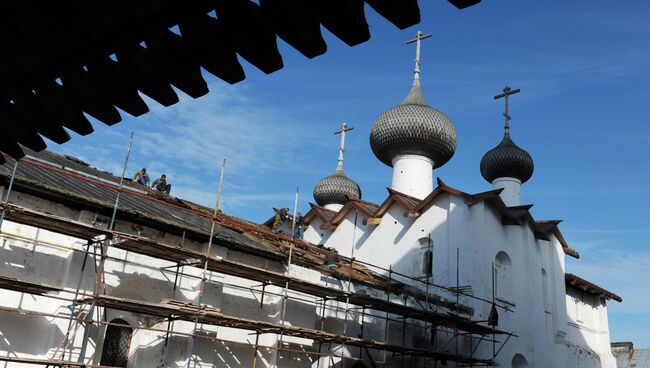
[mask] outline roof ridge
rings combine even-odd
[[[415,200],[419,202],[423,200],[404,193],[391,188],[387,188],[387,189],[391,195],[393,194],[398,195],[411,199]]]

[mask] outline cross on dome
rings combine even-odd
[[[511,116],[509,114],[509,97],[522,91],[519,89],[512,89],[508,86],[506,86],[501,94],[494,96],[494,100],[505,98],[505,111],[503,115],[505,118],[505,124],[504,126],[505,134],[509,134]]]
[[[406,44],[416,43],[416,49],[415,66],[414,75],[413,86],[420,86],[420,56],[421,40],[428,38],[432,36],[431,34],[423,35],[421,31],[418,31],[415,38],[407,41]]]
[[[318,204],[327,208],[337,211],[350,199],[361,199],[361,191],[359,185],[353,180],[347,177],[343,170],[343,166],[345,147],[345,137],[347,132],[354,129],[343,122],[340,129],[334,132],[335,135],[341,134],[337,167],[332,174],[320,180],[315,186],[313,193],[314,198]]]
[[[340,130],[334,132],[335,136],[336,135],[340,134],[341,136],[339,151],[339,155],[338,159],[337,170],[343,170],[343,166],[345,147],[345,138],[346,132],[354,129],[353,127],[349,127],[346,123],[343,123]]]

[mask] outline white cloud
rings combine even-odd
[[[195,100],[178,93],[182,101],[170,107],[164,107],[145,97],[152,111],[138,119],[128,119],[112,128],[95,121],[96,133],[81,140],[75,140],[57,150],[79,157],[93,166],[120,175],[131,128],[136,132],[126,177],[145,166],[153,179],[164,173],[172,185],[172,195],[210,207],[214,206],[222,160],[227,158],[221,207],[227,211],[237,211],[243,208],[269,210],[269,206],[290,201],[294,193],[278,193],[277,189],[260,183],[277,183],[286,177],[310,175],[321,171],[309,162],[319,156],[322,149],[327,148],[331,151],[330,142],[323,142],[324,127],[316,122],[299,120],[292,113],[247,97],[244,86],[222,86],[220,82],[212,82],[209,95]]]

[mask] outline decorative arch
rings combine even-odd
[[[512,261],[508,254],[504,251],[499,251],[495,258],[495,293],[498,298],[510,301],[512,296],[513,288]]]
[[[111,324],[107,327],[104,338],[100,365],[104,366],[123,367],[127,367],[130,346],[133,330],[125,320],[117,318],[110,321]]]
[[[528,363],[525,357],[521,354],[518,353],[513,356],[512,363],[512,368],[526,368],[528,367]]]

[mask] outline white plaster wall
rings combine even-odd
[[[84,254],[80,251],[84,241],[5,221],[2,228],[4,234],[0,248],[0,274],[22,280],[49,284],[75,290]],[[175,264],[110,247],[106,264],[106,293],[109,295],[154,302],[167,298],[196,303],[198,299],[200,269],[195,267],[182,267],[177,290],[173,291],[173,273],[162,273],[159,268]],[[280,323],[282,306],[281,287],[269,286],[261,308],[259,283],[235,277],[209,272],[204,295],[201,302],[221,309],[225,314]],[[35,358],[51,358],[68,329],[68,320],[49,317],[22,316],[14,313],[0,312],[0,332],[3,338],[0,344],[0,354],[24,356]],[[206,325],[199,327],[201,338],[197,338],[194,351],[199,366],[251,366],[255,336],[248,331]],[[134,329],[128,367],[158,367],[162,363],[165,332]],[[10,291],[0,290],[0,306],[19,308],[30,311],[69,316],[69,302]],[[283,353],[278,357],[275,350],[263,347],[274,347],[277,343],[276,335],[261,335],[258,367],[275,366],[281,360],[283,366],[302,367],[313,357],[300,353]],[[106,219],[84,211],[78,211],[16,192],[12,198],[13,203],[78,220],[94,221],[99,224]],[[287,304],[286,324],[314,328],[318,315],[314,303],[289,300]],[[108,322],[119,317],[136,326],[165,330],[168,323],[157,318],[124,312],[100,309],[100,316]],[[234,251],[215,245],[213,255],[280,272],[286,270],[284,265]],[[191,338],[181,335],[171,336],[167,358],[167,366],[185,366]],[[181,245],[181,237],[128,223],[118,221],[115,229],[127,232],[137,231],[142,235],[173,245]],[[99,364],[105,326],[90,328],[90,342],[83,361]],[[284,337],[285,347],[299,351],[316,351],[313,341]],[[94,267],[89,261],[81,282],[81,291],[91,293],[95,284]],[[77,360],[84,331],[82,327],[76,334],[72,356],[66,355],[67,360]],[[192,333],[193,323],[175,321],[174,330],[181,333]],[[206,245],[185,239],[183,245],[191,249],[204,251]],[[2,362],[0,367],[11,367],[19,365]],[[306,297],[289,291],[290,297]],[[62,293],[66,298],[72,295]]]
[[[492,300],[491,272],[496,253],[506,251],[511,260],[511,286],[499,304],[508,306],[510,312],[499,310],[500,329],[515,332],[519,337],[512,337],[496,359],[499,366],[510,366],[514,354],[522,354],[532,367],[616,367],[609,346],[606,306],[595,299],[590,302],[593,307],[580,324],[576,322],[572,311],[571,296],[567,296],[564,284],[564,254],[558,240],[552,237],[550,241],[536,240],[530,226],[502,225],[500,215],[482,202],[469,207],[461,198],[444,194],[417,219],[404,217],[404,210],[396,205],[390,208],[378,225],[364,225],[362,217],[351,211],[334,231],[321,230],[319,220],[313,221],[305,231],[305,240],[314,240],[337,249],[340,254],[362,260],[415,277],[422,277],[422,248],[419,240],[431,236],[434,255],[433,282],[442,286],[469,285],[474,296]],[[79,278],[82,254],[68,248],[81,249],[82,241],[5,221],[2,231],[11,234],[3,236],[0,251],[0,274],[25,280],[52,284],[74,289]],[[126,262],[109,260],[106,264],[107,294],[156,302],[168,298],[197,302],[200,269],[184,266],[177,290],[173,292],[169,273],[162,273],[159,268],[173,264],[110,247],[109,256]],[[240,278],[210,273],[203,302],[219,308],[226,314],[281,323],[283,289],[278,286],[267,287],[264,302],[260,307],[260,285]],[[68,321],[37,317],[21,317],[1,312],[0,331],[0,353],[45,358],[51,357],[68,328]],[[195,349],[198,366],[251,366],[255,336],[245,331],[213,326],[201,326]],[[331,310],[324,311],[325,319],[321,319],[322,309],[310,301],[288,301],[286,308],[286,324],[320,328],[341,334],[343,328],[351,337],[360,334],[360,313],[345,314]],[[152,367],[161,364],[165,333],[140,329],[134,333],[129,367]],[[260,343],[258,366],[306,367],[319,365],[314,358],[302,353],[276,353],[277,337],[263,334]],[[0,305],[50,313],[68,314],[67,302],[0,290]],[[12,199],[14,203],[78,220],[106,224],[108,219],[87,211],[79,211],[16,192]],[[405,331],[401,322],[388,324],[389,342],[427,347],[430,339],[422,324],[408,324]],[[284,265],[216,246],[213,254],[249,264],[284,272]],[[189,336],[175,335],[170,341],[167,359],[170,366],[185,366],[190,343]],[[181,237],[124,222],[117,222],[118,231],[135,232],[170,244],[181,245]],[[383,340],[386,329],[383,313],[369,312],[364,317],[364,338]],[[290,271],[292,275],[332,287],[347,289],[348,283],[324,277],[315,271],[292,265]],[[123,318],[134,325],[164,329],[166,322],[150,317],[108,311],[105,319]],[[96,346],[101,350],[105,327],[91,329],[91,340],[84,360],[99,364],[100,350],[91,360]],[[285,346],[299,351],[318,351],[318,344],[302,339],[284,337]],[[486,320],[490,309],[489,304],[462,297],[461,301],[474,307],[474,320]],[[334,345],[321,348],[321,352],[357,356],[359,350]],[[549,280],[550,311],[545,310],[541,269],[546,270]],[[92,291],[94,284],[94,268],[89,266],[84,274],[81,290]],[[451,351],[469,352],[470,342],[462,338],[458,344],[451,344]],[[189,333],[194,328],[190,322],[174,322],[174,330]],[[476,356],[490,357],[492,352],[491,344],[482,343]],[[202,251],[206,245],[185,239],[183,246]],[[393,295],[391,300],[416,306],[413,300],[400,300],[400,295]],[[438,344],[445,344],[449,336],[439,333]],[[452,299],[453,294],[440,290],[429,290]],[[76,347],[80,346],[83,329],[75,335]],[[328,306],[345,307],[339,303],[328,302]],[[78,348],[72,352],[72,359],[77,360]],[[374,359],[381,360],[383,354],[373,353]],[[322,366],[330,359],[326,356],[320,359]],[[459,279],[455,280],[457,263],[459,268]],[[291,296],[306,298],[290,291]],[[24,334],[25,329],[39,332]],[[418,286],[418,282],[400,279]]]
[[[492,183],[495,189],[502,189],[500,196],[504,202],[508,206],[516,206],[520,205],[521,197],[521,182],[519,179],[511,177],[503,177],[495,179]]]
[[[496,359],[499,365],[510,366],[513,357],[519,353],[528,360],[529,366],[546,367],[564,367],[578,365],[582,367],[615,367],[609,347],[609,336],[604,305],[596,306],[593,313],[584,317],[586,326],[577,329],[568,309],[564,277],[565,271],[565,255],[559,241],[552,236],[550,241],[535,239],[533,231],[528,225],[502,225],[500,214],[482,202],[469,207],[461,198],[445,194],[440,196],[433,206],[416,219],[404,218],[404,210],[397,205],[392,206],[377,225],[371,227],[358,225],[357,230],[355,256],[359,259],[417,277],[422,260],[417,240],[431,235],[434,251],[433,282],[448,287],[455,286],[457,261],[459,269],[458,285],[470,285],[474,295],[488,300],[492,298],[492,265],[498,252],[505,251],[511,259],[511,283],[503,298],[496,299],[499,304],[508,307],[509,311],[499,309],[500,329],[513,332],[520,337],[512,337]],[[352,212],[326,242],[327,246],[335,247],[344,255],[352,241]],[[475,301],[471,304],[475,308],[474,320],[485,320],[489,316],[490,304]],[[478,351],[478,355],[491,356],[492,344],[484,344]],[[518,204],[518,188],[509,188],[517,191],[510,194],[511,205]],[[548,283],[546,297],[543,286],[542,269],[546,271]],[[460,344],[459,351],[467,351],[468,346]],[[463,298],[462,302],[471,302],[469,298]]]
[[[391,188],[402,193],[421,199],[425,198],[433,189],[433,177],[432,173],[433,167],[433,162],[426,157],[415,155],[401,155],[394,158],[392,162],[393,172]]]
[[[303,240],[313,244],[318,245],[324,244],[332,233],[332,230],[324,230],[319,227],[324,223],[318,218],[314,218],[309,224],[305,225],[303,232]]]

